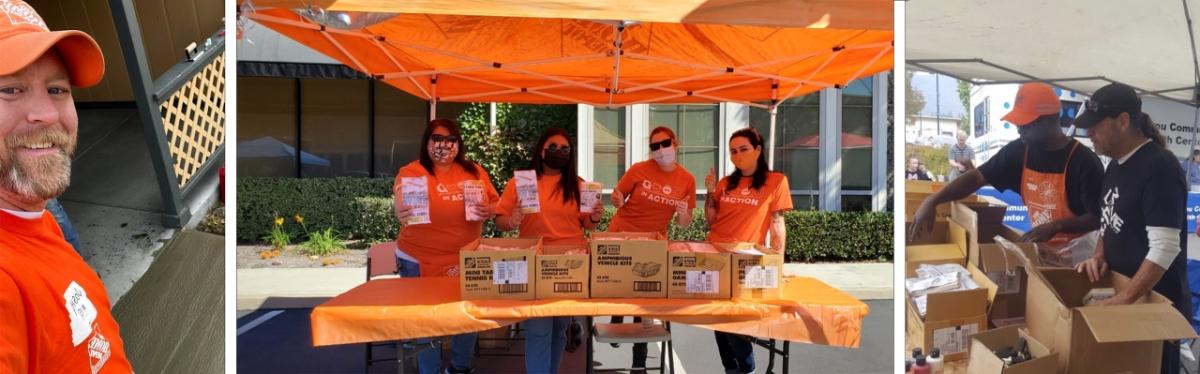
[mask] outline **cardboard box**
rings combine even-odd
[[[927,294],[927,312],[925,317],[921,318],[913,299],[906,294],[906,331],[908,346],[919,347],[926,353],[936,346],[940,349],[947,362],[966,359],[971,342],[970,336],[986,330],[987,289],[979,288],[972,290]],[[973,279],[979,275],[972,274]]]
[[[997,327],[1015,320],[1024,318],[1028,281],[1024,266],[1025,260],[995,244],[989,244],[980,246],[980,255],[978,264],[968,264],[968,268],[972,268],[984,275],[975,281],[982,287],[988,289],[989,297],[989,305],[988,318],[990,326]],[[1037,257],[1036,246],[1031,243],[1017,243],[1024,256],[1036,266],[1040,266],[1040,261]]]
[[[913,199],[923,200],[927,197],[940,190],[946,184],[942,182],[923,181],[915,180],[905,180],[905,188],[906,198],[910,200]]]
[[[681,299],[730,299],[732,283],[731,278],[731,255],[706,242],[670,242],[668,248],[669,279],[668,284],[668,298]]]
[[[973,336],[969,357],[968,374],[1034,374],[1055,373],[1058,355],[1050,352],[1050,350],[1031,336],[1026,329],[1015,327],[1005,327],[980,333]],[[1032,359],[1013,366],[1006,366],[995,352],[1007,347],[1017,348],[1022,337],[1026,340]]]
[[[591,264],[591,297],[596,298],[665,298],[667,294],[668,271],[667,250],[668,243],[661,233],[612,233],[593,233],[590,242]],[[655,238],[650,241],[644,238]]]
[[[933,227],[929,233],[917,238],[907,238],[906,246],[926,245],[935,244],[954,244],[960,247],[960,252],[963,253],[963,257],[966,258],[968,239],[968,235],[964,227],[953,221],[939,221],[934,223]],[[906,222],[905,228],[913,226],[911,222]]]
[[[1026,321],[1031,335],[1052,351],[1058,353],[1058,369],[1060,373],[1159,373],[1163,341],[1193,338],[1197,337],[1187,319],[1163,296],[1153,292],[1134,304],[1110,306],[1081,306],[1084,296],[1093,288],[1113,287],[1119,292],[1132,283],[1130,279],[1118,273],[1110,272],[1099,282],[1093,283],[1084,275],[1069,268],[1043,268],[1030,272],[1026,308]]]
[[[934,265],[941,264],[957,264],[966,266],[965,258],[959,248],[956,244],[933,244],[927,245],[908,246],[905,250],[906,271],[904,277],[909,278],[916,277],[916,270],[920,264],[926,264]]]
[[[906,213],[906,221],[912,221],[915,214],[925,200],[926,199],[907,199],[905,207]],[[935,221],[943,221],[949,219],[951,204],[939,204],[935,210]]]
[[[534,261],[542,246],[541,239],[487,238],[472,241],[460,251],[460,291],[462,300],[508,299],[513,300],[531,300],[535,298]],[[518,250],[487,250],[488,246],[503,248],[522,248]]]
[[[977,197],[976,199],[951,202],[950,218],[957,222],[969,231],[973,231],[973,229],[982,225],[1003,224],[1003,220],[1008,207],[1002,201],[989,197]]]
[[[543,247],[541,253],[536,256],[535,285],[537,299],[587,299],[590,294],[590,257],[588,245],[548,245]]]
[[[733,273],[731,277],[732,288],[730,296],[734,299],[772,300],[782,298],[783,275],[785,259],[783,254],[777,254],[768,248],[750,243],[726,243],[717,245],[730,254]],[[746,281],[749,272],[753,280],[748,285]]]

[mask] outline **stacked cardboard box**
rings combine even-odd
[[[602,232],[592,234],[590,243],[591,261],[591,296],[595,298],[665,298],[667,294],[668,271],[667,254],[668,243],[660,233],[612,233]]]
[[[541,239],[482,238],[471,242],[460,251],[460,291],[462,300],[498,299],[531,300],[535,298],[534,258],[542,249]]]
[[[935,347],[939,348],[947,361],[965,360],[970,344],[970,335],[987,330],[987,290],[983,288],[928,294],[926,301],[926,314],[921,316],[913,298],[906,295],[906,338],[908,346],[921,348],[928,353]],[[955,264],[966,266],[965,250],[967,238],[964,228],[952,220],[935,223],[935,235],[925,237],[913,245],[906,246],[906,278],[915,277],[917,268],[921,265]],[[970,277],[977,282],[983,275],[973,270]]]

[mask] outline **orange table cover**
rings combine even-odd
[[[862,322],[869,311],[866,304],[816,279],[806,277],[784,278],[784,299],[777,300],[601,299],[571,300],[460,300],[458,279],[451,277],[384,279],[369,281],[315,308],[311,315],[314,346],[435,337],[482,331],[508,325],[529,318],[555,316],[647,316],[709,329],[766,338],[843,347],[857,348],[860,343]]]

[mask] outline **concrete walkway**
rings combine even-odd
[[[177,232],[162,225],[161,198],[149,151],[136,110],[132,108],[116,108],[94,109],[82,108],[78,110],[80,121],[77,150],[73,160],[71,185],[60,200],[80,237],[82,256],[101,278],[114,305],[149,268],[158,252]],[[216,200],[217,178],[214,174],[196,181],[195,194],[188,203],[195,216],[187,227],[194,227]]]
[[[365,282],[365,268],[325,268],[269,269],[237,269],[237,301],[236,306],[238,311],[250,311],[259,309],[309,308]],[[857,298],[864,300],[892,300],[892,263],[832,263],[810,264],[789,263],[785,265],[785,274],[814,277]]]

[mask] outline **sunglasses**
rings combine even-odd
[[[655,143],[651,143],[650,142],[649,147],[651,151],[656,151],[660,149],[661,148],[668,148],[672,145],[672,141],[671,139],[667,139],[660,142]]]
[[[570,154],[572,148],[568,145],[564,145],[560,147],[556,144],[550,144],[545,150],[549,153],[553,153]]]
[[[435,135],[431,135],[430,140],[435,143],[450,142],[456,143],[460,141],[460,137],[453,135],[446,136],[438,134],[433,134]]]

